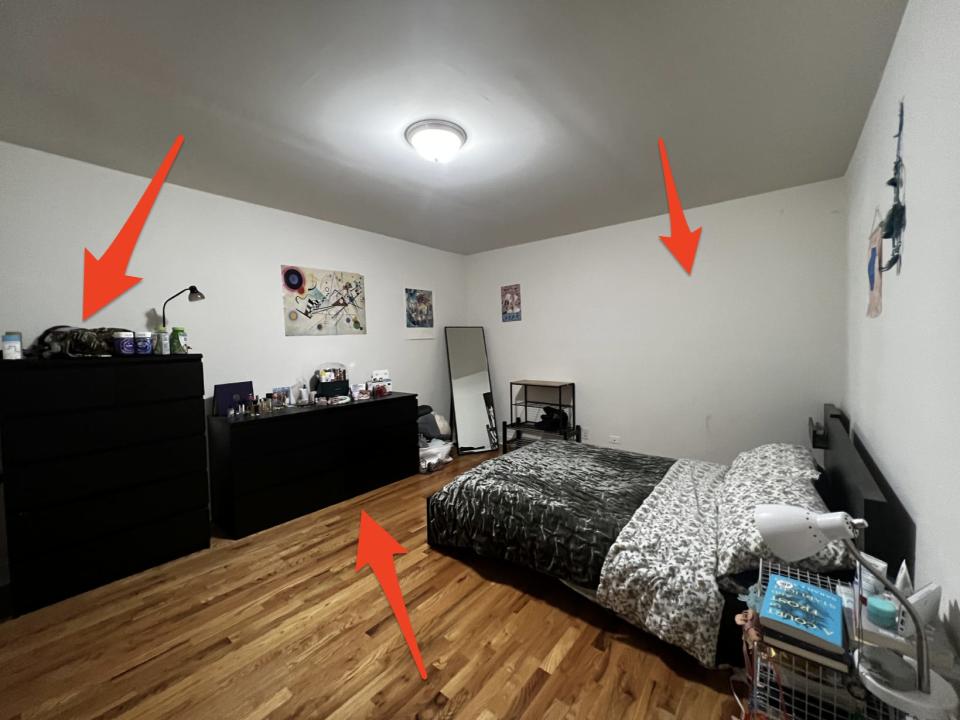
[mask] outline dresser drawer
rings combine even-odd
[[[86,542],[72,543],[46,553],[18,553],[10,558],[11,579],[15,606],[18,612],[30,610],[209,546],[209,521],[206,508],[147,523]]]
[[[182,362],[172,361],[140,366],[136,365],[120,365],[115,368],[115,385],[117,389],[117,405],[135,404],[147,404],[171,400],[203,396],[204,392],[202,365],[199,361],[193,362]]]
[[[301,478],[280,488],[268,488],[232,499],[233,514],[226,521],[233,525],[223,528],[236,537],[256,532],[293,519],[339,502],[349,496],[341,476],[331,475],[319,481],[315,478]]]
[[[85,360],[77,360],[75,364],[47,364],[38,362],[0,374],[0,396],[2,400],[2,417],[7,418],[52,414],[73,409],[89,409],[112,406],[116,400],[116,389],[114,385],[114,369],[108,366],[88,364]]]
[[[71,361],[34,361],[0,373],[0,395],[3,399],[2,414],[6,418],[44,415],[117,406],[149,404],[171,400],[202,396],[204,392],[202,364],[199,360],[189,361],[177,359],[149,358],[119,358],[111,361],[92,359],[78,359]]]
[[[304,480],[322,482],[328,477],[341,476],[351,463],[349,448],[340,443],[327,443],[320,442],[297,447],[267,448],[261,453],[247,453],[235,455],[232,468],[234,492],[239,495],[267,488],[280,486]]]
[[[68,502],[191,473],[206,473],[205,440],[201,434],[138,446],[129,447],[73,458],[40,462],[18,469],[9,470],[4,476],[7,504],[14,511],[32,510]]]
[[[92,454],[120,446],[144,444],[172,438],[204,434],[203,399],[198,397],[147,406],[135,406],[51,415],[5,419],[2,428],[2,465],[5,472],[23,463],[44,461],[74,455]]]
[[[388,398],[366,402],[361,402],[338,409],[343,415],[339,422],[362,427],[366,430],[374,430],[399,423],[406,422],[417,423],[417,396],[403,396],[405,397]]]
[[[84,542],[179,513],[208,507],[208,496],[205,474],[193,473],[148,484],[136,486],[63,505],[33,510],[8,513],[8,520],[16,542],[11,551],[15,554],[22,551],[33,553],[54,550],[64,545]]]

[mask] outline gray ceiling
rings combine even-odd
[[[690,207],[839,176],[845,172],[896,32],[906,0],[363,0],[280,2],[133,0],[66,2],[0,0],[0,139],[150,177],[177,133],[187,137],[169,182],[350,225],[467,254],[666,212],[656,138],[665,137],[682,199]],[[449,118],[464,126],[470,137],[459,157],[446,166],[426,163],[402,141],[409,122],[434,116]]]

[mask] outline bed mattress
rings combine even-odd
[[[432,545],[470,549],[480,555],[514,562],[588,589],[597,589],[605,557],[620,533],[676,460],[570,442],[541,441],[484,463],[463,474],[430,497],[427,503],[428,542]]]

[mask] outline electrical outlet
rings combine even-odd
[[[621,436],[619,435],[610,435],[609,438],[609,443],[613,445],[615,445],[620,444],[621,440]]]

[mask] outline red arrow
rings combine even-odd
[[[361,570],[365,565],[369,565],[381,586],[399,624],[412,656],[422,679],[427,680],[427,675],[405,605],[394,565],[393,555],[407,553],[406,549],[402,546],[383,528],[370,517],[365,511],[361,511],[361,517],[355,571]]]
[[[160,190],[176,158],[184,139],[182,135],[176,138],[172,146],[132,212],[114,240],[98,261],[86,247],[84,257],[83,320],[86,320],[143,279],[126,275],[126,270],[140,234]]]
[[[702,227],[691,231],[687,223],[679,196],[670,167],[664,140],[659,138],[659,148],[670,217],[671,231],[670,236],[660,236],[661,240],[688,274],[692,274],[693,265],[700,238]]]

